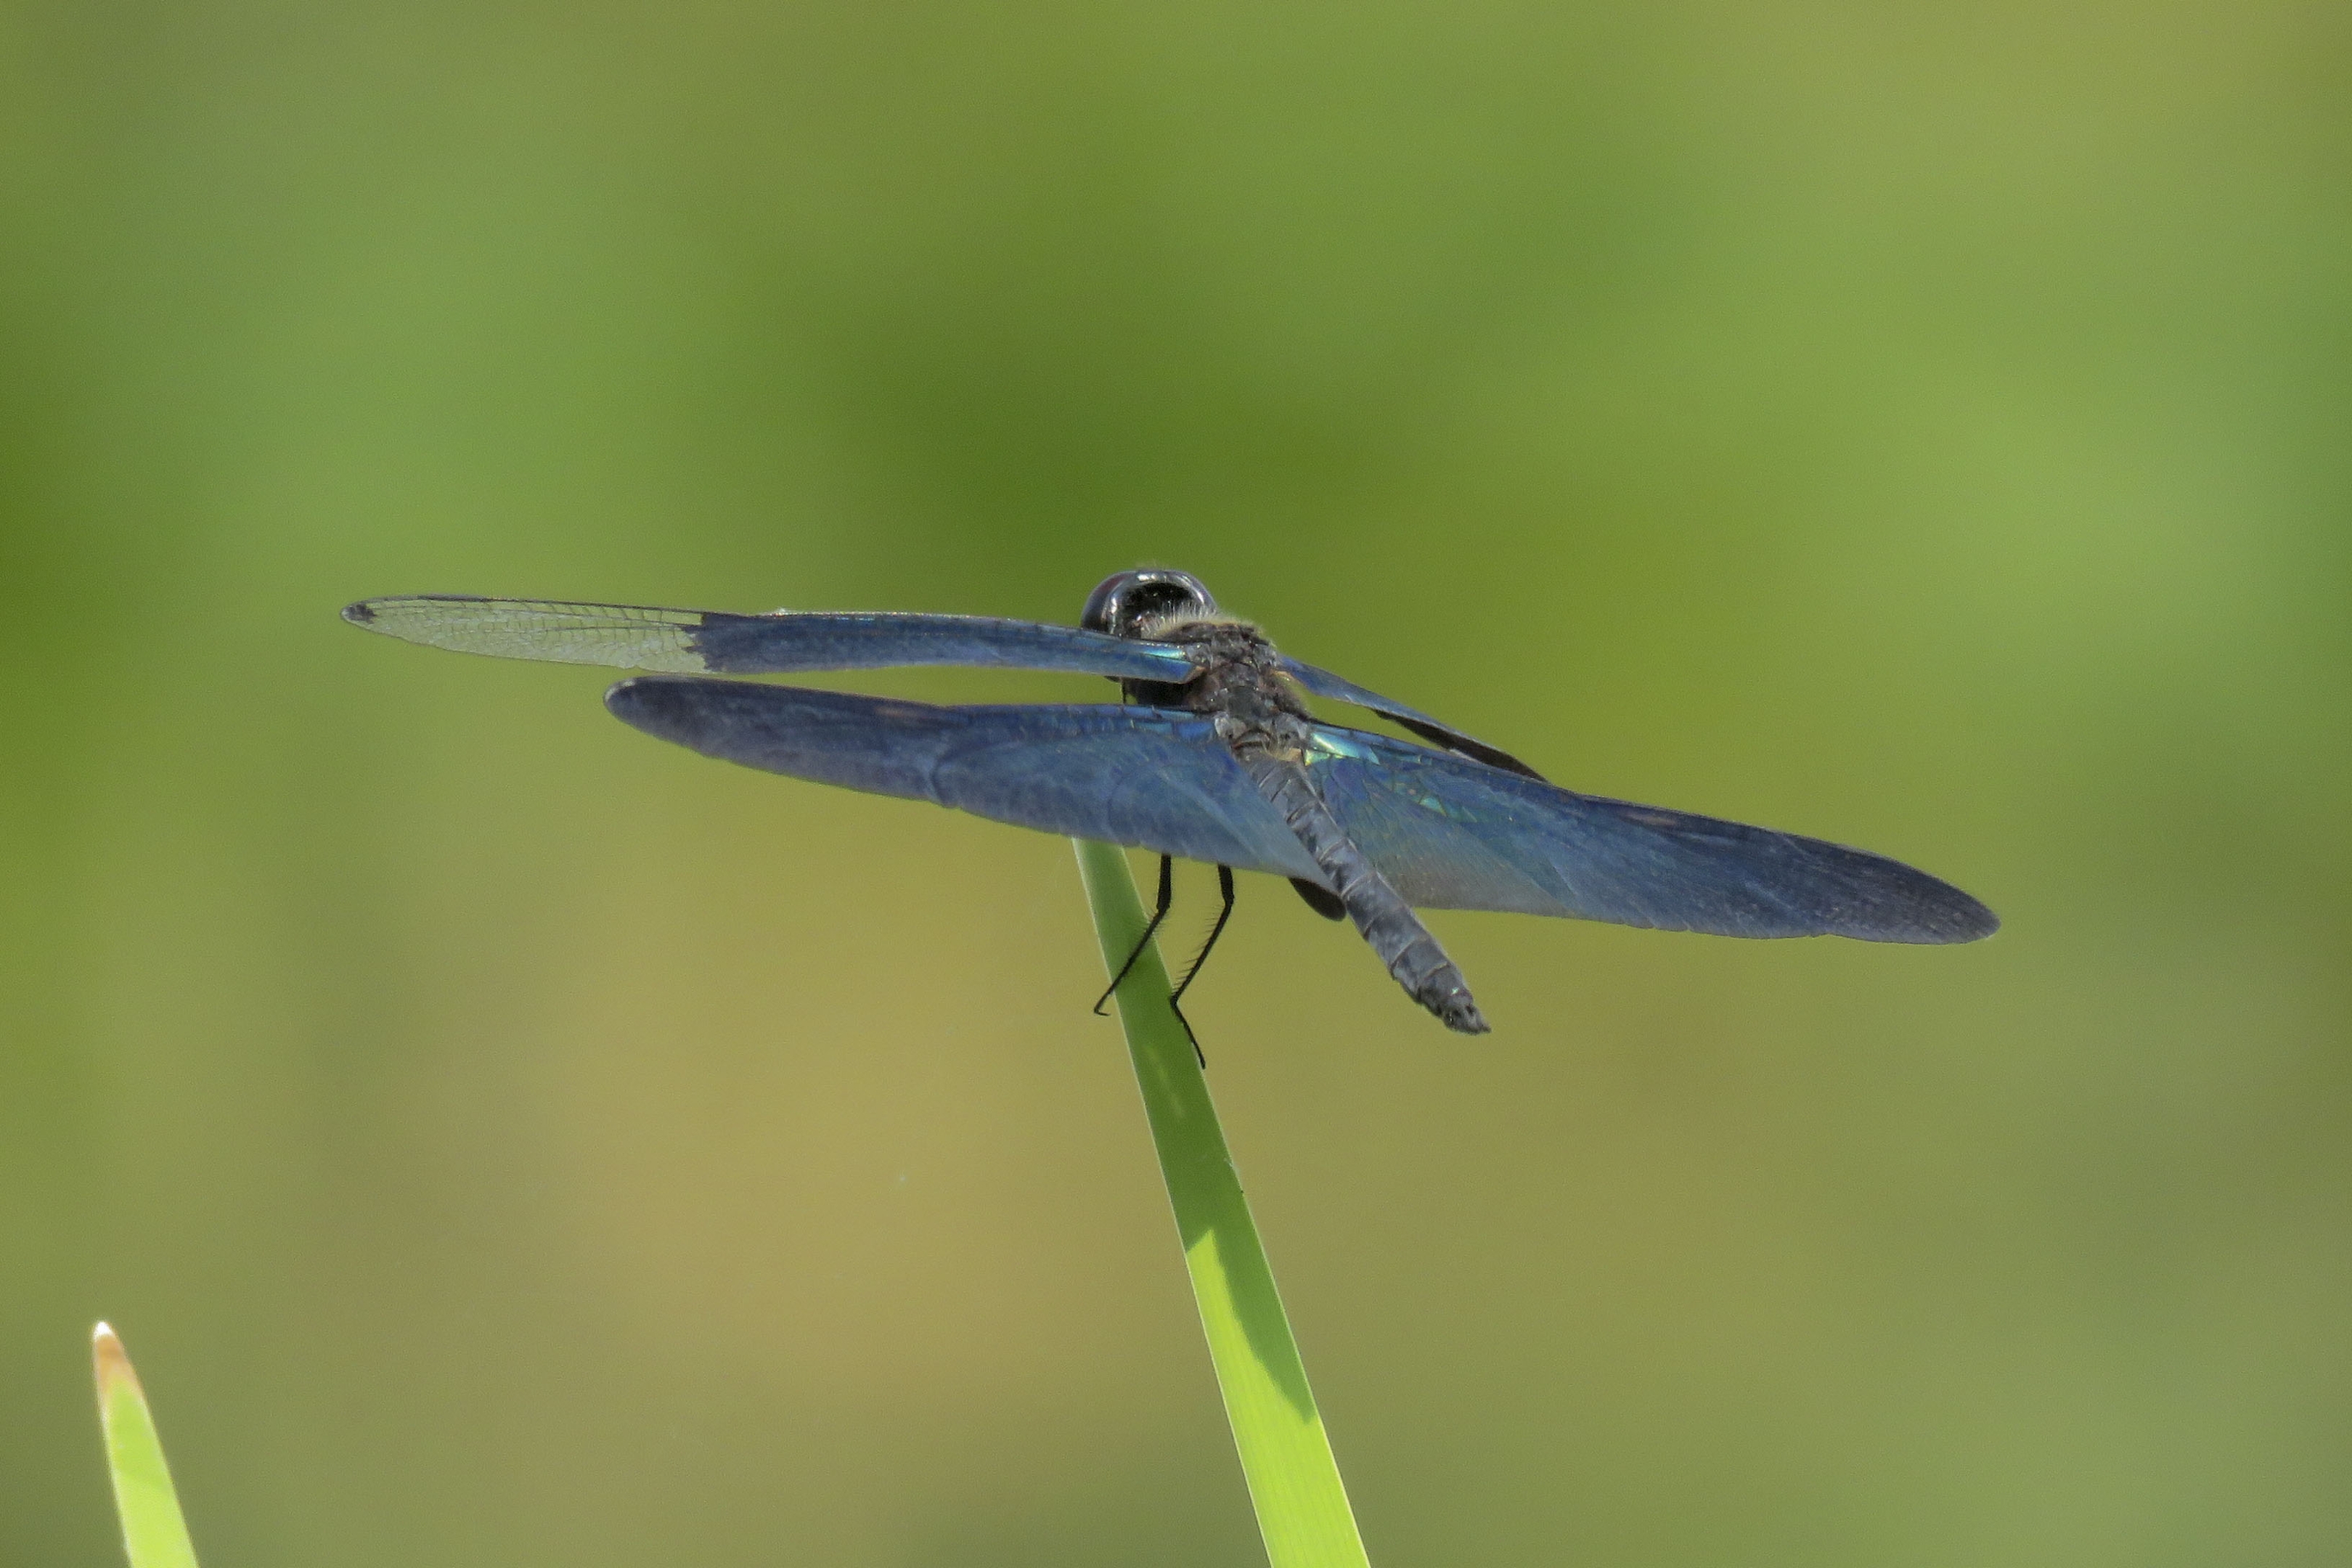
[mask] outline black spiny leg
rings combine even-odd
[[[1102,1016],[1104,1008],[1139,958],[1170,911],[1172,902],[1172,857],[1164,854],[1160,857],[1155,911],[1146,928],[1113,979],[1094,1005],[1093,1013]],[[1228,905],[1230,909],[1230,871],[1227,876]]]
[[[1193,1044],[1197,1061],[1205,1069],[1205,1056],[1189,1022],[1179,1005],[1181,996],[1197,975],[1233,913],[1236,898],[1231,867],[1220,865],[1218,868],[1222,907],[1209,935],[1170,996],[1170,1006]]]
[[[1235,891],[1233,870],[1229,866],[1219,865],[1218,869],[1222,907],[1209,935],[1171,994],[1171,1005],[1178,1001],[1195,978],[1216,943],[1232,914],[1235,904]]]

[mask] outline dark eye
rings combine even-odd
[[[1088,597],[1079,623],[1087,629],[1119,636],[1133,636],[1143,622],[1176,612],[1213,615],[1217,605],[1203,584],[1190,574],[1170,569],[1144,569],[1116,574],[1100,583]]]

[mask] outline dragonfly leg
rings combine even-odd
[[[1197,975],[1224,929],[1234,910],[1235,900],[1234,875],[1231,867],[1220,865],[1218,868],[1222,907],[1209,935],[1171,994],[1171,1005],[1179,1001]]]
[[[1206,1064],[1205,1053],[1201,1047],[1189,1021],[1177,1003],[1176,995],[1171,994],[1169,1004],[1172,1014],[1183,1028],[1195,1053],[1196,1061],[1202,1069],[1205,1071]]]
[[[1134,966],[1170,911],[1172,904],[1172,857],[1163,854],[1160,858],[1155,911],[1147,926],[1117,973],[1092,1008],[1096,1016],[1102,1016],[1106,1005]]]
[[[1192,982],[1231,917],[1235,902],[1234,885],[1231,868],[1221,864],[1218,868],[1222,907],[1209,936],[1170,996],[1171,1010],[1183,1027],[1194,1049],[1197,1062],[1205,1071],[1206,1058],[1192,1026],[1181,1008],[1181,997]]]

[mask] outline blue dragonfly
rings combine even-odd
[[[1234,868],[1284,876],[1320,915],[1349,919],[1407,994],[1454,1030],[1488,1030],[1464,976],[1414,911],[1424,908],[1499,910],[1748,938],[1829,935],[1910,944],[1973,942],[1998,929],[1995,914],[1959,889],[1890,858],[1818,839],[1565,790],[1515,757],[1407,706],[1280,653],[1257,627],[1223,614],[1202,583],[1180,570],[1117,573],[1093,590],[1076,627],[1003,618],[907,613],[719,612],[435,595],[365,599],[341,612],[352,624],[415,643],[478,654],[652,671],[607,690],[608,710],[637,729],[712,757],[805,780],[935,803],[1016,826],[1155,851],[1161,857],[1158,904],[1146,941],[1169,912],[1173,857],[1217,866],[1223,904],[1207,943],[1213,946],[1234,909]],[[726,678],[917,666],[958,666],[1096,674],[1121,684],[1119,703],[946,706]],[[1317,721],[1301,693],[1358,706],[1389,720],[1415,741]],[[1209,950],[1205,944],[1171,998],[1179,1001]]]

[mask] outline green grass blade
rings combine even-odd
[[[1191,1043],[1169,1003],[1170,981],[1156,946],[1148,946],[1118,989],[1118,1005],[1179,1230],[1212,1357],[1272,1568],[1368,1568],[1364,1549],[1286,1315]],[[1147,919],[1123,850],[1103,844],[1074,840],[1108,972],[1114,973],[1146,930]]]
[[[196,1559],[178,1503],[159,1439],[138,1378],[118,1337],[101,1321],[92,1337],[96,1380],[106,1449],[127,1553],[131,1568],[196,1568]]]

